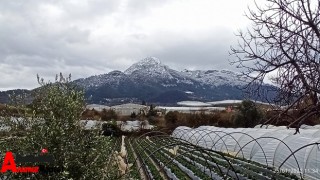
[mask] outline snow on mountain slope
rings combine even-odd
[[[240,75],[234,72],[225,70],[209,70],[205,71],[201,70],[186,70],[181,72],[173,69],[161,63],[159,59],[153,57],[149,57],[135,63],[123,72],[116,70],[108,73],[75,80],[73,83],[84,89],[86,98],[89,103],[104,103],[112,105],[125,102],[133,102],[146,101],[156,103],[170,104],[173,105],[180,101],[197,101],[206,102],[227,99],[243,99],[243,92],[241,88],[249,82],[249,80],[241,77]],[[0,102],[5,102],[9,100],[8,96],[9,92],[0,92]],[[268,99],[272,100],[275,95],[272,91],[268,91]],[[263,90],[274,86],[267,85],[263,85]],[[263,100],[263,99],[253,95],[252,99]]]
[[[128,68],[128,69],[123,72],[128,75],[129,75],[136,71],[146,70],[151,71],[158,73],[162,73],[166,72],[167,67],[166,66],[162,64],[160,60],[154,57],[148,57],[144,59],[143,59],[136,63],[135,63]]]
[[[115,87],[116,87],[122,82],[126,82],[130,81],[130,79],[127,75],[120,71],[115,70],[117,71],[112,71],[107,74],[98,75],[89,77],[90,78],[80,79],[76,80],[75,82],[80,85],[85,89],[103,86],[104,85],[109,85]]]
[[[223,70],[210,70],[206,71],[198,70],[193,71],[189,70],[185,70],[181,72],[174,70],[163,64],[162,64],[160,60],[154,57],[149,57],[135,63],[123,72],[119,71],[113,71],[107,74],[98,75],[89,77],[90,78],[76,80],[76,82],[86,89],[93,87],[98,87],[104,85],[117,86],[120,82],[127,81],[132,81],[136,83],[145,83],[158,84],[164,87],[176,87],[180,84],[195,85],[207,85],[213,87],[224,85],[239,86],[245,85],[249,82],[247,79],[240,77],[240,75],[231,71]]]
[[[193,80],[177,71],[169,68],[169,67],[163,64],[162,64],[160,60],[154,57],[148,57],[136,63],[131,66],[126,70],[123,72],[127,75],[138,81],[151,82],[156,82],[165,87],[173,86],[177,86],[177,83],[193,84]]]
[[[162,64],[159,59],[152,57],[148,57],[136,63],[131,66],[126,70],[123,72],[127,75],[135,76],[138,75],[142,75],[147,78],[153,77],[154,78],[155,77],[163,79],[165,78],[169,79],[173,79],[173,78],[169,71],[169,67],[165,65]]]
[[[181,72],[184,75],[192,78],[196,80],[202,82],[200,83],[205,84],[213,86],[227,85],[236,86],[241,86],[246,85],[249,81],[249,80],[242,77],[238,74],[231,71],[225,70],[220,70],[222,71],[216,70],[206,70],[208,71],[197,70],[193,71],[189,70],[185,70]]]
[[[187,70],[180,72],[169,67],[161,63],[159,59],[153,57],[149,57],[135,63],[123,72],[119,71],[113,71],[109,73],[76,80],[75,83],[84,88],[86,92],[86,96],[90,97],[93,101],[89,103],[97,103],[101,101],[105,101],[116,98],[129,100],[134,98],[140,100],[146,100],[152,102],[175,103],[181,101],[188,101],[192,100],[201,101],[212,101],[226,99],[243,99],[243,93],[241,88],[249,82],[249,80],[241,77],[240,75],[234,72],[225,70],[209,70],[205,71],[201,70],[197,70],[193,71]]]

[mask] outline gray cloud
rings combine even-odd
[[[241,16],[245,9],[241,9],[238,3],[233,7],[227,5],[239,2],[235,0],[227,0],[224,5],[219,0],[179,1],[158,0],[154,1],[140,0],[86,0],[82,1],[68,0],[53,0],[45,1],[32,0],[28,1],[0,1],[0,74],[1,78],[0,85],[0,90],[16,88],[33,88],[37,86],[36,73],[47,79],[54,79],[56,73],[62,72],[67,74],[72,73],[74,79],[108,72],[112,70],[125,70],[133,63],[148,56],[158,57],[162,62],[180,70],[187,68],[196,69],[224,68],[229,69],[233,68],[228,63],[228,52],[230,45],[235,44],[236,40],[234,33],[236,29],[246,25]],[[220,14],[227,10],[229,14]],[[234,8],[241,10],[235,12]]]

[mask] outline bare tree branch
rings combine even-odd
[[[279,89],[277,97],[275,101],[288,106],[279,115],[276,119],[272,118],[267,121],[267,123],[278,121],[285,116],[292,120],[288,127],[295,126],[307,121],[315,115],[319,115],[320,107],[319,99],[320,97],[320,0],[266,0],[267,4],[263,7],[255,3],[255,7],[247,11],[246,16],[254,25],[245,33],[240,31],[238,35],[239,39],[237,47],[231,47],[230,55],[234,55],[235,59],[230,63],[236,65],[243,70],[242,74],[251,79],[250,84],[260,84],[254,92],[259,92],[258,88],[260,88],[268,74],[274,72],[277,74],[272,80]],[[291,109],[303,113],[296,117],[288,114]]]

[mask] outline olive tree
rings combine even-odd
[[[85,130],[79,121],[82,113],[85,107],[84,98],[84,93],[76,87],[70,82],[70,78],[64,78],[61,73],[59,78],[57,75],[55,83],[45,82],[43,79],[37,78],[41,86],[34,91],[34,101],[32,104],[32,112],[24,115],[22,119],[25,123],[24,133],[19,137],[10,135],[0,146],[1,152],[10,151],[17,153],[25,154],[40,153],[40,150],[44,148],[48,149],[48,153],[54,157],[54,162],[47,165],[54,169],[54,171],[46,174],[18,174],[6,173],[5,176],[18,179],[27,176],[34,176],[40,179],[107,179],[110,172],[106,171],[111,150],[110,143],[110,138],[101,136],[99,129]],[[14,122],[11,122],[11,131],[15,130]]]

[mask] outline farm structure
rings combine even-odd
[[[149,107],[144,105],[129,103],[127,104],[123,104],[115,106],[112,106],[111,109],[115,111],[118,115],[127,116],[131,115],[132,113],[139,114],[147,114]]]
[[[157,105],[156,110],[167,113],[171,111],[177,111],[181,113],[202,113],[200,112],[207,113],[211,113],[213,111],[219,111],[226,110],[226,108],[224,107],[170,107],[162,106],[158,106]]]
[[[204,126],[193,129],[188,127],[179,127],[173,132],[172,137],[183,140],[195,145],[216,151],[228,154],[231,156],[248,160],[273,168],[283,172],[289,172],[298,176],[304,179],[320,179],[320,151],[319,147],[320,143],[320,129],[301,129],[299,134],[295,134],[295,129],[271,128],[266,129],[256,128],[220,128],[212,126]]]
[[[185,179],[189,180],[194,179],[215,179],[219,180],[226,179],[261,179],[265,180],[272,179],[282,179],[286,180],[295,179],[301,179],[302,176],[288,172],[283,172],[272,166],[261,163],[228,153],[198,145],[197,143],[191,143],[183,139],[179,132],[184,132],[185,128],[179,127],[171,136],[162,132],[152,131],[137,137],[132,137],[122,138],[126,142],[121,145],[126,147],[126,155],[124,159],[128,169],[123,169],[118,173],[119,178],[126,179]],[[308,180],[313,178],[304,178]],[[128,172],[125,174],[121,173],[123,172]]]
[[[126,103],[128,104],[123,104],[109,107],[109,106],[102,105],[96,104],[90,104],[86,106],[87,109],[92,110],[94,109],[98,111],[109,110],[114,110],[118,115],[123,116],[129,116],[133,113],[138,114],[147,114],[149,107],[144,105],[137,104],[131,103]]]

